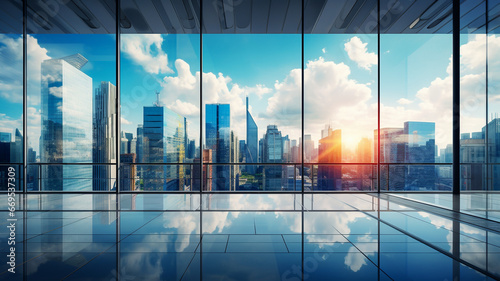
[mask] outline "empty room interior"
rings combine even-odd
[[[500,280],[500,35],[500,0],[2,0],[0,8],[0,280],[283,280]]]

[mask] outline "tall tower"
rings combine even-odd
[[[95,89],[95,99],[93,117],[93,163],[112,163],[116,162],[115,146],[116,144],[116,109],[115,105],[116,99],[116,87],[109,82],[101,82],[100,87]],[[104,191],[112,190],[115,184],[116,178],[116,171],[108,166],[101,165],[93,167],[93,190]]]
[[[283,163],[283,143],[281,131],[279,131],[276,125],[268,125],[266,133],[264,136],[263,147],[263,163]],[[281,190],[281,187],[284,185],[282,181],[282,167],[275,165],[273,166],[265,166],[264,170],[265,168],[264,176],[265,174],[264,187],[265,190]]]
[[[246,97],[246,137],[247,141],[245,155],[246,159],[246,163],[258,163],[258,128],[253,118],[248,109],[249,105],[248,97]],[[247,166],[246,168],[248,173],[255,174],[256,166]]]
[[[212,150],[212,163],[227,163],[231,162],[230,157],[231,156],[230,149],[230,104],[206,104],[206,148]],[[213,190],[230,190],[230,171],[228,166],[221,165],[214,167],[212,176],[213,180],[212,187]]]
[[[92,109],[92,83],[92,79],[80,70],[88,61],[79,53],[65,58],[45,60],[41,67],[41,149],[40,153],[41,163],[92,163]],[[92,179],[92,165],[78,165],[72,166],[52,165],[43,167],[42,190],[92,190],[92,181],[83,179]]]
[[[159,96],[159,92],[156,92],[157,99],[152,106],[145,106],[143,109],[143,120],[144,122],[142,130],[143,138],[141,142],[143,155],[142,156],[144,163],[184,163],[185,151],[186,118],[163,106],[160,101]],[[152,166],[145,166],[141,171],[144,178],[144,190],[183,190],[184,186],[184,171],[182,166],[176,165],[170,165]]]

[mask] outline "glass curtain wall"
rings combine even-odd
[[[302,191],[302,181],[311,181],[301,175],[302,105],[301,36],[302,0],[282,1],[253,1],[249,0],[235,1],[212,0],[203,2],[203,74],[202,85],[203,169],[205,174],[203,191]]]
[[[122,9],[120,31],[121,101],[120,157],[121,167],[120,191],[200,191],[200,125],[200,30],[199,26],[200,16],[200,7],[198,1],[145,1],[121,0],[120,5]]]
[[[380,5],[380,106],[380,144],[377,148],[380,152],[380,189],[386,191],[440,191],[451,192],[453,183],[452,174],[452,132],[453,102],[452,73],[453,67],[451,62],[453,21],[452,15],[453,7],[452,1],[443,0],[421,3],[410,1],[397,1],[381,0]]]
[[[42,1],[28,0],[27,29],[27,111],[29,115],[27,119],[30,182],[27,191],[110,191],[116,189],[116,127],[117,123],[116,104],[116,68],[115,1],[104,2],[96,0],[82,2],[78,1],[46,3]]]
[[[2,8],[0,12],[0,172],[1,190],[5,191],[12,187],[16,190],[23,190],[23,158],[24,154],[23,105],[23,16],[22,1],[9,0],[2,3]],[[34,154],[31,149],[28,153],[28,158]]]
[[[306,1],[304,8],[304,116],[304,177],[311,182],[304,186],[306,191],[372,191],[377,189],[377,153],[376,149],[378,120],[378,72],[377,1],[367,1],[361,4],[354,1]]]
[[[452,164],[454,145],[460,147],[460,187],[461,191],[496,190],[500,174],[497,139],[497,64],[498,0],[460,1],[461,19],[453,19],[453,1],[331,1],[327,0],[253,1],[196,1],[147,1],[121,0],[119,12],[114,0],[68,1],[50,2],[27,0],[27,37],[23,38],[23,0],[9,0],[3,5],[0,23],[0,100],[0,177],[5,178],[9,165],[17,170],[18,189],[22,189],[22,164],[27,164],[26,191],[109,191],[154,191],[189,192],[193,191],[290,192],[313,191],[451,191],[453,187]],[[453,145],[453,77],[452,50],[453,20],[460,20],[460,61],[460,136],[460,142]],[[120,93],[116,92],[117,43],[120,51]],[[26,68],[26,89],[23,89],[23,62]],[[23,42],[28,53],[23,61]],[[122,177],[117,183],[117,166]],[[121,40],[117,42],[117,21]]]

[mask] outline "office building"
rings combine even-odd
[[[206,148],[212,150],[212,163],[230,163],[231,159],[230,144],[231,146],[230,133],[230,104],[206,104]],[[230,169],[228,166],[219,165],[214,166],[212,178],[213,182],[212,188],[215,190],[230,190],[231,181],[230,174]]]
[[[53,164],[60,163],[92,163],[92,126],[93,122],[92,111],[92,79],[80,70],[88,62],[80,53],[63,58],[46,60],[42,62],[41,69],[41,119],[40,162]],[[88,165],[52,165],[42,167],[42,190],[88,191],[92,189],[92,166]]]

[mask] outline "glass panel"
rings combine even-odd
[[[376,162],[373,151],[374,145],[373,130],[377,129],[378,119],[377,107],[378,91],[378,49],[377,29],[376,27],[377,1],[361,1],[353,5],[355,1],[327,1],[308,1],[305,7],[304,64],[304,119],[305,127],[303,144],[304,148],[304,163],[371,163]]]
[[[116,47],[114,0],[104,2],[96,0],[86,1],[53,2],[49,4],[42,1],[28,0],[28,35],[28,90],[28,127],[29,163],[81,163],[86,165],[64,166],[42,165],[40,173],[41,182],[39,190],[61,190],[110,191],[115,184],[116,169],[100,165],[92,166],[91,163],[116,163],[116,73],[115,69],[116,61],[115,45]],[[72,179],[82,177],[88,179],[75,184]],[[92,178],[104,179],[93,182]]]
[[[159,164],[154,165],[141,164],[121,163],[121,191],[196,191],[200,189],[199,182],[199,176],[200,164],[185,164],[181,165],[173,164],[167,164],[163,165]],[[137,172],[142,171],[142,176]]]
[[[121,0],[122,15],[121,32],[121,142],[120,149],[122,165],[128,166],[132,163],[199,163],[200,86],[200,47],[199,22],[200,8],[197,1],[170,1],[166,0],[156,1],[151,0],[143,1]],[[137,165],[135,173],[142,185],[135,190],[164,190],[175,191],[194,190],[190,184],[180,183],[187,174],[182,168],[187,166],[157,166]],[[162,182],[162,178],[176,180],[179,184],[166,186],[167,182]],[[126,184],[121,186],[121,190],[133,190]],[[122,173],[122,179],[129,176]]]
[[[470,0],[462,2],[460,7],[461,13],[460,26],[461,30],[460,39],[460,50],[461,54],[460,67],[460,101],[461,105],[460,118],[460,136],[461,190],[482,190],[486,189],[486,149],[485,140],[490,130],[494,131],[495,126],[492,121],[490,125],[486,126],[486,57],[487,53],[486,22],[486,1],[473,1]]]
[[[487,119],[488,142],[487,146],[488,152],[487,161],[495,165],[488,168],[488,190],[500,190],[500,170],[498,164],[500,164],[500,123],[499,119],[500,111],[500,27],[500,1],[496,0],[487,0],[488,11],[487,28],[488,28],[486,41],[487,47],[487,69],[487,87],[488,106],[487,110],[488,114]],[[484,29],[482,29],[484,34]]]
[[[388,191],[451,191],[453,182],[452,173],[452,164],[430,165],[406,164],[396,164],[386,165],[382,164],[381,169],[380,180],[381,190]]]
[[[21,181],[22,167],[14,164],[23,164],[23,72],[23,26],[22,1],[16,0],[3,1],[0,13],[0,163],[8,165],[0,165],[0,191],[8,191],[7,179],[9,178],[9,169],[15,169],[15,190],[22,190],[23,186]]]
[[[374,191],[377,183],[377,166],[373,164],[340,165],[326,164],[320,164],[316,165],[304,165],[304,191]]]
[[[296,0],[272,3],[246,0],[230,2],[216,0],[203,2],[204,26],[207,32],[203,34],[203,118],[204,138],[203,162],[208,163],[300,163],[301,111],[301,88],[302,84],[301,67],[301,1]],[[232,179],[239,177],[251,181],[262,176],[262,172],[257,165],[244,165],[231,168],[227,166],[212,166],[211,177],[216,180],[211,187],[205,185],[203,190],[238,190]],[[267,179],[262,183],[247,185],[244,190],[282,190],[281,181],[282,166],[271,167],[266,166]],[[271,178],[279,178],[280,184],[270,184]],[[266,180],[270,187],[264,188]]]
[[[279,191],[292,192],[296,191],[300,192],[302,187],[302,179],[300,175],[301,164],[289,165],[270,164],[256,165],[233,165],[203,164],[203,191],[243,191],[247,192],[258,191]],[[250,168],[255,170],[253,174],[247,173],[242,173],[241,170]]]
[[[440,0],[414,6],[412,1],[399,1],[381,0],[380,70],[380,79],[380,132],[375,131],[375,135],[380,134],[380,145],[376,143],[375,147],[380,151],[380,163],[389,163],[417,164],[452,163],[452,65],[450,60],[452,53],[452,1]],[[414,167],[402,165],[389,167],[389,174],[394,173],[404,176],[404,181],[399,177],[393,177],[387,187],[391,190],[438,190],[438,185],[432,180],[436,178],[437,173],[446,173],[446,166],[420,165]],[[406,167],[404,172],[396,169]]]

